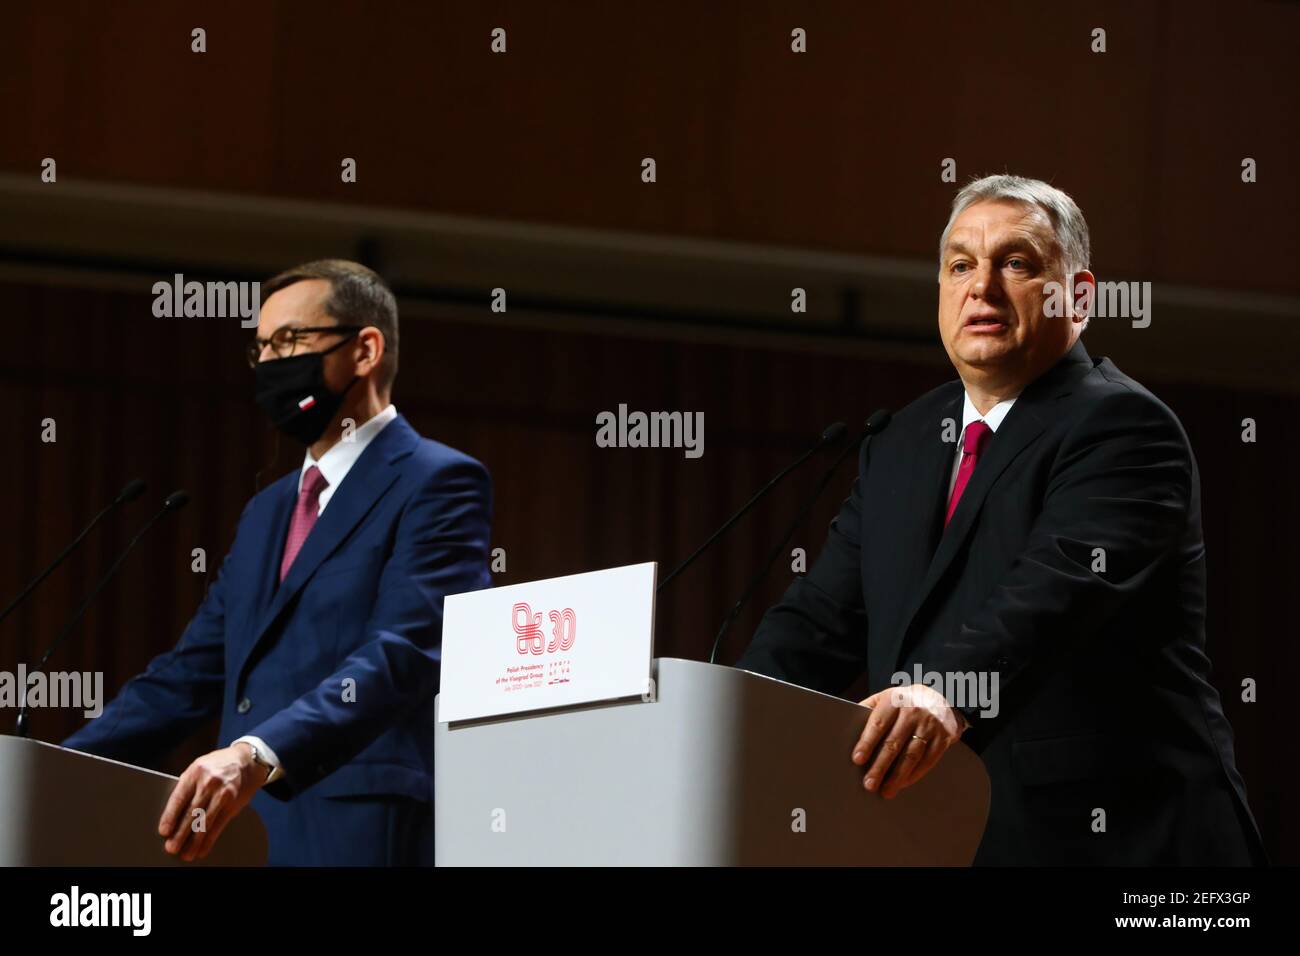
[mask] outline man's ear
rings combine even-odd
[[[1082,270],[1071,277],[1072,292],[1069,304],[1072,321],[1076,323],[1082,323],[1091,317],[1096,299],[1096,282],[1095,277],[1089,270]]]
[[[378,367],[383,358],[385,349],[385,341],[382,333],[377,327],[367,326],[360,331],[357,336],[357,374],[362,375],[368,374]]]

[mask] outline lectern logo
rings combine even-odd
[[[521,655],[537,655],[566,652],[572,648],[576,640],[576,613],[570,608],[549,611],[548,617],[552,624],[551,636],[548,643],[542,628],[543,615],[540,611],[535,613],[528,603],[521,602],[513,605],[512,614],[512,623],[516,638],[516,650]]]

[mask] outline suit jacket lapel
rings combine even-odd
[[[359,457],[335,492],[303,545],[287,575],[275,591],[269,605],[258,616],[245,662],[250,658],[270,627],[292,599],[305,585],[323,561],[336,551],[397,480],[400,473],[393,465],[412,450],[419,437],[401,415],[381,431]],[[277,521],[279,538],[268,549],[268,573],[272,582],[277,578],[287,523]]]
[[[946,510],[948,482],[956,449],[955,444],[943,440],[943,422],[951,418],[960,430],[964,392],[959,391],[943,405],[930,435],[926,436],[920,453],[917,458],[919,473],[914,479],[914,492],[923,498],[913,513],[920,516],[920,528],[923,534],[921,542],[925,549],[922,567],[927,566],[932,560],[936,544],[943,529],[943,516]]]
[[[940,397],[934,411],[927,413],[923,431],[912,436],[895,462],[872,462],[871,467],[898,469],[897,490],[891,499],[881,503],[883,510],[870,518],[864,533],[866,540],[884,542],[885,553],[872,565],[887,579],[873,583],[902,604],[901,612],[912,605],[931,562],[942,521],[947,478],[950,474],[954,451],[954,443],[945,440],[944,420],[953,418],[960,427],[962,394],[960,383],[948,386],[946,398]],[[869,648],[872,671],[888,673],[892,671],[907,618],[899,616],[887,629],[872,621]]]
[[[947,528],[942,528],[942,516],[946,508],[946,486],[956,449],[946,443],[934,442],[945,450],[941,493],[936,496],[930,508],[938,510],[939,542],[921,584],[912,597],[905,613],[894,660],[896,666],[905,648],[911,627],[919,611],[964,544],[990,490],[1000,476],[1032,442],[1039,437],[1053,418],[1051,407],[1059,397],[1071,392],[1084,373],[1092,368],[1092,360],[1079,340],[1059,363],[1025,389],[1007,414],[974,470]],[[924,526],[927,530],[936,527],[935,510],[921,510],[921,514],[931,521]],[[957,417],[960,424],[960,396]]]
[[[263,564],[257,579],[258,590],[251,605],[252,613],[249,625],[253,625],[273,600],[278,586],[279,567],[297,495],[297,480],[300,472],[294,472],[284,480],[284,486],[274,497],[270,505],[271,511],[268,522],[270,538],[267,544],[269,558]]]

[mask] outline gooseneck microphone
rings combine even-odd
[[[805,521],[838,469],[849,454],[886,428],[892,417],[892,413],[885,409],[879,409],[868,417],[858,441],[851,444],[842,451],[823,475],[813,493],[787,528],[784,535],[767,557],[747,586],[737,603],[733,606],[720,626],[712,646],[708,661],[714,663],[723,638],[732,624],[760,584],[797,530]]]
[[[38,576],[32,580],[14,600],[0,612],[1,622],[26,599],[43,581],[51,573],[73,553],[87,535],[110,513],[123,504],[135,500],[146,490],[146,483],[138,478],[129,482],[112,502],[103,508],[63,551]]]
[[[99,580],[86,598],[74,611],[63,629],[49,646],[34,668],[28,674],[41,672],[49,659],[84,615],[95,599],[115,575],[127,556],[141,539],[163,515],[182,509],[189,502],[189,493],[179,489],[167,497],[162,506],[138,531]],[[26,737],[28,733],[26,687],[20,689],[21,701],[15,731],[16,736]]]
[[[656,589],[656,595],[672,580],[689,566],[718,540],[747,513],[784,478],[823,448],[835,445],[841,441],[847,430],[845,423],[837,422],[826,427],[816,443],[770,480],[758,491],[707,540],[671,572],[660,581]]]

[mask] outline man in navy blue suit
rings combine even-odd
[[[198,611],[176,645],[126,685],[98,718],[63,742],[67,747],[135,763],[153,762],[210,717],[220,714],[222,747],[193,761],[176,785],[158,826],[167,851],[189,861],[206,856],[228,822],[250,803],[268,827],[270,863],[296,865],[432,864],[433,697],[439,681],[443,597],[490,586],[487,562],[491,504],[490,478],[481,463],[445,445],[420,437],[389,401],[397,367],[397,308],[391,292],[375,273],[355,263],[327,259],[288,270],[265,284],[256,340],[249,347],[259,404],[279,428],[308,447],[303,466],[257,494],[244,509],[233,545]]]

